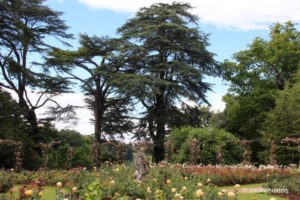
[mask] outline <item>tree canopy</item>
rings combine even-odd
[[[50,48],[53,45],[45,39],[55,38],[61,41],[65,44],[64,39],[72,38],[72,35],[66,33],[67,27],[64,22],[60,17],[62,13],[54,11],[43,4],[43,0],[4,0],[0,2],[0,57],[1,77],[4,81],[0,81],[0,86],[17,94],[19,106],[24,110],[25,117],[30,124],[32,129],[31,133],[31,137],[41,141],[42,137],[38,132],[38,120],[36,114],[36,110],[44,106],[52,101],[52,111],[57,112],[62,110],[67,111],[72,111],[71,107],[62,108],[53,98],[59,94],[68,91],[69,81],[49,70],[46,65],[41,64],[41,59]],[[37,101],[33,101],[29,96],[30,90],[36,92],[39,96]]]
[[[154,151],[153,158],[155,162],[161,161],[164,157],[164,140],[166,133],[166,127],[171,116],[170,112],[177,109],[176,105],[186,99],[199,103],[202,102],[208,103],[205,94],[211,88],[210,84],[204,81],[204,77],[208,75],[217,75],[217,70],[216,63],[213,58],[214,55],[207,50],[208,42],[208,35],[200,31],[197,25],[198,18],[190,13],[191,5],[184,3],[179,3],[165,4],[162,3],[153,5],[148,8],[143,8],[131,19],[121,27],[118,30],[122,37],[132,43],[125,49],[131,53],[127,61],[129,66],[135,70],[135,74],[126,77],[131,79],[126,85],[135,91],[135,96],[142,104],[146,110],[147,130],[151,137],[154,143]]]
[[[73,80],[74,83],[79,82],[81,88],[86,97],[87,106],[93,111],[94,117],[92,120],[94,124],[95,141],[99,143],[107,136],[113,139],[115,135],[122,136],[122,134],[131,131],[133,128],[133,124],[130,119],[129,115],[132,108],[131,97],[117,87],[123,83],[119,79],[119,75],[126,73],[126,69],[124,64],[120,55],[123,44],[120,40],[106,37],[99,37],[95,36],[91,37],[83,34],[80,37],[80,47],[75,51],[62,50],[56,48],[48,54],[51,56],[47,60],[47,64],[66,75],[68,79]],[[83,73],[87,75],[83,76],[78,75],[78,73]],[[100,147],[96,153],[100,155]]]

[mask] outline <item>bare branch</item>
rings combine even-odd
[[[35,105],[35,107],[37,107],[40,101],[44,94],[46,94],[48,91],[48,89],[43,92],[41,92],[41,94],[38,99]]]
[[[93,90],[92,86],[91,86],[87,83],[88,82],[84,80],[74,74],[69,72],[64,72],[67,74],[71,76],[75,79],[80,81],[85,85],[92,91]]]
[[[29,104],[31,107],[31,108],[35,108],[34,107],[29,98],[27,94],[27,91],[25,87],[24,91],[26,100]]]
[[[51,95],[51,96],[46,99],[45,99],[43,103],[35,107],[38,108],[36,109],[43,107],[48,101],[49,103],[49,101],[54,103],[61,108],[63,108],[57,103],[58,102],[50,98],[54,98],[53,97],[58,95]]]

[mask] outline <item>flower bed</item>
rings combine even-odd
[[[208,165],[204,166],[198,165],[200,166],[183,166],[183,170],[188,174],[199,175],[205,178],[210,178],[212,182],[220,186],[237,184],[262,183],[268,181],[269,177],[275,174],[281,177],[288,177],[292,174],[290,173],[291,169],[286,167],[263,166],[257,167],[249,165]]]
[[[287,194],[281,193],[283,194],[279,194],[284,197],[288,197],[288,199],[300,199],[300,173],[299,169],[298,171],[294,170],[296,171],[292,171],[292,175],[289,177],[281,177],[277,175],[272,175],[266,184],[264,184],[264,187],[270,189],[276,190],[277,189],[285,189],[287,190]]]
[[[19,173],[7,171],[0,171],[0,175],[9,174],[14,184],[21,184],[25,187],[20,191],[20,196],[31,198],[33,194],[37,197],[41,194],[43,186],[50,185],[57,187],[57,199],[62,199],[66,198],[70,199],[103,199],[107,200],[118,199],[146,199],[150,200],[171,199],[190,199],[213,200],[220,200],[237,199],[237,193],[231,191],[231,193],[219,190],[216,185],[232,185],[236,183],[242,184],[252,182],[263,182],[269,179],[268,174],[275,174],[279,177],[285,178],[291,175],[290,168],[277,168],[268,166],[257,168],[250,166],[193,166],[177,165],[165,163],[166,164],[152,165],[149,174],[141,181],[136,181],[133,176],[134,172],[134,168],[123,165],[110,165],[104,166],[100,169],[95,169],[90,171],[83,168],[78,168],[68,171],[64,170],[60,170],[29,172],[26,171]]]

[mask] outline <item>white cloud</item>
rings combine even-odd
[[[217,93],[210,92],[207,96],[208,96],[209,101],[211,105],[210,110],[216,113],[224,111],[226,106],[225,102],[222,99],[222,95]]]
[[[66,128],[73,129],[83,134],[93,134],[94,130],[93,124],[89,120],[93,118],[92,112],[85,107],[84,99],[84,95],[79,93],[66,93],[68,94],[63,94],[54,98],[62,106],[72,105],[75,106],[81,106],[82,108],[77,109],[76,112],[78,119],[77,126],[72,123],[59,122],[55,122],[55,127],[59,129],[64,129]],[[222,112],[225,108],[225,104],[222,100],[222,95],[217,93],[210,92],[208,94],[208,98],[212,106],[211,106],[210,110],[214,112]],[[35,93],[29,92],[28,96],[33,104],[37,100],[39,96]],[[37,114],[38,118],[44,118],[43,114],[46,110],[46,107],[43,107],[37,110]],[[192,101],[185,99],[185,103],[191,106],[195,106],[197,104]],[[127,141],[131,141],[131,135],[124,135],[126,140]],[[11,92],[12,97],[17,100],[17,95]]]
[[[189,2],[194,8],[192,12],[200,17],[201,21],[223,27],[243,30],[266,29],[270,23],[279,22],[284,22],[290,20],[296,22],[300,22],[300,0],[184,0],[181,2]],[[77,0],[80,2],[86,4],[92,8],[107,9],[116,11],[135,12],[142,7],[146,7],[158,2],[169,3],[173,2],[173,0],[121,0],[113,0],[109,1],[105,0]]]
[[[94,133],[94,129],[93,125],[90,120],[91,118],[92,120],[93,116],[91,110],[87,109],[84,100],[84,96],[83,94],[75,93],[69,93],[67,94],[63,94],[55,98],[56,101],[60,103],[61,106],[73,105],[74,106],[80,106],[81,108],[76,109],[76,113],[78,120],[76,125],[75,125],[71,123],[57,122],[55,124],[56,128],[61,129],[68,128],[73,129],[83,134],[92,134]]]
[[[85,108],[84,98],[84,94],[72,93],[65,93],[67,94],[62,94],[54,98],[61,106],[73,105],[74,106],[79,106],[83,107],[81,108],[76,109],[76,114],[78,118],[77,124],[75,126],[71,121],[70,123],[60,122],[55,121],[55,127],[59,129],[63,129],[67,128],[69,129],[73,129],[83,134],[91,134],[94,132],[94,128],[90,121],[93,117],[92,113],[89,109]],[[52,104],[46,104],[46,106],[42,107],[41,108],[36,110],[36,115],[37,113],[38,118],[42,118],[46,116],[42,115],[46,112],[46,107]],[[36,102],[39,96],[37,93],[35,93],[29,92],[28,96],[32,103]],[[17,96],[16,93],[11,93],[13,98],[17,100]]]

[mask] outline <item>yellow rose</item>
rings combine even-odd
[[[43,196],[43,192],[41,192],[43,191],[39,192],[39,197],[42,197]]]
[[[167,184],[171,183],[171,180],[169,178],[167,181]]]
[[[25,190],[25,192],[24,192],[26,196],[32,196],[33,192],[32,190]]]
[[[57,182],[56,186],[58,187],[56,188],[61,188],[62,187],[62,183],[61,182]]]
[[[272,198],[269,199],[271,200],[276,200],[276,199],[272,197]]]
[[[218,196],[221,197],[223,196],[223,193],[222,192],[218,192]]]
[[[172,188],[171,191],[172,193],[176,193],[176,188]]]
[[[201,198],[204,194],[202,190],[200,189],[199,188],[196,192],[196,197]]]
[[[114,195],[115,197],[119,197],[121,195],[117,192],[115,192]]]
[[[200,188],[204,185],[203,184],[199,182],[197,185],[198,188]]]
[[[238,185],[237,183],[234,187],[235,189],[239,189],[240,187],[239,183]]]
[[[73,187],[72,190],[73,193],[76,193],[77,191],[77,187]]]
[[[228,191],[227,197],[228,195],[229,199],[231,199],[235,198],[235,193],[231,191],[229,193]]]

